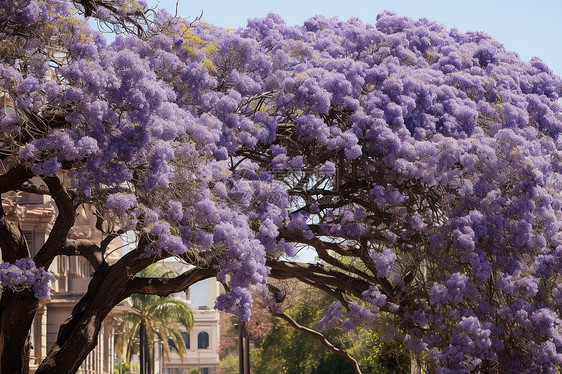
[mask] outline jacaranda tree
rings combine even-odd
[[[319,324],[320,329],[363,325],[377,330],[384,339],[404,345],[429,372],[488,372],[555,373],[562,362],[562,273],[561,188],[562,155],[560,149],[562,81],[538,58],[525,62],[484,33],[461,33],[425,19],[416,21],[389,13],[380,14],[375,25],[314,17],[301,26],[288,26],[276,15],[250,20],[246,29],[232,31],[148,9],[144,3],[115,0],[0,0],[0,88],[4,102],[0,122],[2,168],[0,194],[16,191],[51,195],[58,211],[48,239],[32,259],[17,223],[0,214],[0,244],[2,251],[0,317],[0,371],[23,374],[27,369],[25,339],[40,298],[48,298],[49,266],[58,255],[86,257],[95,270],[87,292],[74,309],[37,373],[74,373],[93,346],[102,320],[117,303],[134,293],[167,295],[206,277],[217,276],[229,289],[216,305],[248,320],[253,294],[262,292],[275,314],[282,317],[283,289],[265,286],[269,278],[293,278],[319,288],[337,299]],[[100,243],[67,239],[78,207],[92,209],[104,238]],[[173,255],[194,266],[187,272],[170,280],[133,277],[151,263]],[[109,242],[126,232],[137,234],[137,247],[111,266],[105,258]],[[301,247],[315,250],[320,261],[315,264],[291,262],[291,255]],[[85,16],[120,34],[109,44]]]

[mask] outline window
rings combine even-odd
[[[190,349],[190,335],[186,332],[181,332],[181,334],[183,338],[185,345],[186,348],[189,349]]]
[[[29,253],[30,251],[30,256],[32,257],[36,254],[34,249],[33,232],[28,231],[24,231],[23,233],[28,245]]]
[[[207,349],[209,346],[209,334],[206,332],[200,332],[198,335],[198,348],[201,349]]]
[[[170,348],[170,349],[173,353],[174,350],[178,351],[177,350],[176,346],[173,340],[171,339],[173,338],[168,338],[168,344]]]
[[[200,370],[200,374],[209,374],[209,368],[201,368]]]

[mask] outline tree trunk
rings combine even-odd
[[[28,289],[18,292],[7,289],[2,292],[0,303],[0,373],[21,374],[27,374],[29,370],[30,344],[28,344],[28,338],[35,313],[38,307],[38,300],[34,297],[33,292]]]
[[[146,374],[153,374],[155,371],[155,365],[154,367],[155,361],[155,350],[154,337],[152,336],[148,336],[148,334],[145,328],[145,358],[147,363],[146,368]]]
[[[105,318],[117,304],[130,295],[127,287],[130,280],[130,274],[134,274],[151,263],[154,259],[148,258],[138,259],[138,253],[130,252],[113,265],[103,264],[96,270],[90,282],[86,293],[74,308],[70,316],[60,328],[56,341],[39,367],[35,374],[74,374],[88,355],[95,347],[98,341],[98,334]]]
[[[109,313],[102,310],[92,302],[92,298],[87,295],[80,301],[90,301],[89,306],[92,308],[88,310],[77,310],[78,305],[74,308],[71,318],[61,326],[57,340],[37,370],[36,374],[72,374],[76,372],[83,361],[91,351],[97,344],[97,336],[104,318]]]
[[[422,374],[422,370],[417,361],[415,358],[414,354],[411,352],[410,353],[411,365],[411,369],[410,374]]]
[[[127,277],[117,271],[106,266],[95,271],[87,292],[74,308],[70,316],[61,327],[55,343],[37,370],[35,374],[74,374],[88,355],[97,345],[99,332],[104,319],[109,313],[122,299],[118,291],[125,286]]]

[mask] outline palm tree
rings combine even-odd
[[[139,352],[141,365],[140,374],[151,374],[154,360],[154,342],[156,338],[161,341],[164,353],[169,358],[171,344],[176,349],[182,361],[186,352],[186,347],[181,333],[189,331],[193,325],[193,313],[185,301],[171,297],[161,297],[153,295],[133,294],[131,300],[133,305],[130,311],[123,315],[120,331],[116,336],[116,353],[121,356],[125,355],[128,363],[133,354]],[[137,275],[142,276],[165,276],[161,268],[151,267]]]

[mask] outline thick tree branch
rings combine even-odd
[[[59,252],[66,240],[67,235],[69,231],[73,226],[75,222],[75,209],[72,197],[63,185],[58,177],[45,177],[43,179],[47,186],[52,197],[57,205],[58,213],[56,220],[47,240],[35,257],[36,266],[41,266],[48,268],[54,258]]]
[[[102,253],[105,253],[109,245],[115,238],[119,237],[119,235],[124,234],[124,231],[122,230],[118,230],[118,232],[109,234],[104,238],[100,244],[100,251],[101,249]]]
[[[331,270],[320,264],[314,264],[280,261],[272,259],[268,259],[265,264],[271,268],[271,272],[270,277],[280,279],[296,278],[306,283],[313,285],[317,284],[325,286],[329,286],[346,291],[357,297],[361,297],[363,292],[369,288],[370,283],[364,280],[347,275],[340,272]]]
[[[176,277],[172,278],[144,278],[136,277],[129,281],[126,292],[130,294],[137,293],[151,294],[161,296],[167,296],[172,293],[183,291],[198,281],[216,276],[216,270],[208,268],[203,269],[197,268],[193,268]]]
[[[87,259],[94,269],[94,270],[98,270],[101,265],[106,264],[104,256],[104,252],[99,246],[89,240],[83,239],[74,240],[69,238],[65,243],[59,252],[59,254],[69,256],[80,255]]]
[[[337,348],[326,339],[324,335],[314,330],[304,326],[298,324],[295,320],[285,313],[278,313],[271,311],[272,315],[273,315],[286,321],[296,330],[304,333],[312,337],[317,340],[323,345],[328,348],[332,352],[341,356],[353,366],[354,373],[358,374],[362,373],[358,363],[345,349]]]
[[[7,218],[0,203],[0,245],[2,256],[2,261],[13,263],[17,260],[29,256],[28,246],[24,236],[19,226]]]
[[[0,175],[0,194],[19,189],[21,185],[34,176],[33,172],[25,166],[21,164]]]
[[[289,232],[286,228],[282,228],[280,231],[284,238],[289,242],[295,242],[309,245],[315,248],[320,258],[321,259],[331,265],[359,276],[368,280],[374,277],[356,268],[350,264],[344,264],[329,254],[328,251],[331,250],[343,256],[354,256],[355,252],[346,249],[335,243],[329,243],[321,240],[316,236],[311,239],[306,239],[301,232]]]
[[[369,283],[375,282],[386,295],[396,301],[394,298],[396,292],[394,288],[387,279],[376,277],[375,267],[372,260],[365,251],[357,251],[360,253],[351,253],[335,243],[328,243],[317,238],[319,234],[311,239],[306,239],[300,232],[290,232],[285,228],[280,230],[281,233],[286,240],[290,242],[295,242],[305,244],[315,248],[320,259],[328,264],[344,271],[362,278],[365,281]],[[329,254],[329,249],[343,256],[357,257],[361,260],[363,264],[370,265],[367,269],[371,270],[372,275],[365,272],[349,264],[345,264]],[[350,276],[351,279],[357,279],[351,276]]]
[[[156,262],[174,256],[169,252],[164,250],[157,254],[147,255],[145,251],[148,246],[152,243],[153,238],[151,238],[146,234],[141,234],[137,248],[123,255],[116,263],[111,266],[112,269],[124,274],[130,279],[134,279],[134,276],[140,271],[144,269],[151,264]],[[128,297],[128,295],[122,297],[122,299]]]

